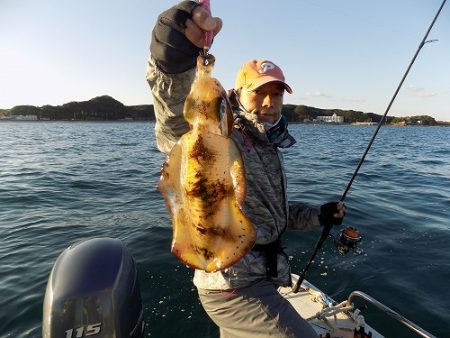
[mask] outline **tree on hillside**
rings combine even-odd
[[[19,105],[14,107],[9,111],[9,115],[35,115],[37,116],[38,115],[40,110],[38,107],[30,105]]]
[[[434,118],[431,117],[427,115],[417,115],[419,116],[398,117],[396,117],[392,119],[392,123],[400,124],[403,123],[409,125],[423,125],[432,126],[437,125],[437,123]]]
[[[295,110],[296,108],[296,106],[291,104],[285,104],[287,105],[283,105],[282,110],[283,115],[285,116],[288,121],[293,122],[299,122],[298,117]]]

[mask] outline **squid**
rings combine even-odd
[[[219,81],[211,76],[215,61],[214,55],[209,54],[198,56],[196,75],[184,105],[183,116],[189,124],[190,130],[182,136],[172,149],[162,167],[158,189],[162,194],[171,218],[173,227],[172,252],[179,260],[190,267],[208,272],[213,272],[225,269],[236,263],[254,246],[256,235],[253,225],[242,209],[246,193],[245,171],[240,151],[229,136],[233,127],[233,120],[231,106],[226,93]]]

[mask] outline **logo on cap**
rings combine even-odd
[[[260,60],[253,59],[244,64],[238,73],[236,78],[235,85],[236,89],[244,88],[248,91],[251,91],[267,83],[272,82],[277,82],[282,84],[288,93],[292,93],[291,89],[285,82],[284,74],[280,68],[274,63],[270,61],[258,59]]]
[[[266,73],[272,69],[276,68],[275,67],[275,65],[273,63],[269,62],[264,62],[260,65],[260,69],[258,71],[259,74],[263,74]]]

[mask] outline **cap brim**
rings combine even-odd
[[[292,94],[292,90],[290,86],[286,83],[277,78],[269,76],[265,76],[262,78],[257,79],[253,82],[252,86],[247,88],[248,91],[252,91],[255,90],[265,84],[273,82],[281,84],[289,94]]]

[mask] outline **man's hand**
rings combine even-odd
[[[192,19],[187,19],[186,24],[185,35],[187,39],[199,48],[203,48],[205,40],[204,31],[211,31],[214,37],[221,30],[222,26],[222,20],[217,17],[212,17],[209,12],[202,7],[197,6],[192,13]]]
[[[183,72],[195,67],[197,57],[200,51],[204,46],[205,38],[204,31],[210,31],[215,35],[219,32],[222,26],[222,22],[220,18],[214,18],[198,3],[194,1],[183,1],[175,6],[165,11],[159,15],[155,26],[152,33],[152,39],[150,49],[152,56],[155,60],[159,68],[166,73],[170,74]]]
[[[320,223],[324,226],[341,225],[343,221],[345,214],[345,206],[343,202],[331,202],[325,204],[321,206],[320,210],[319,219]]]

